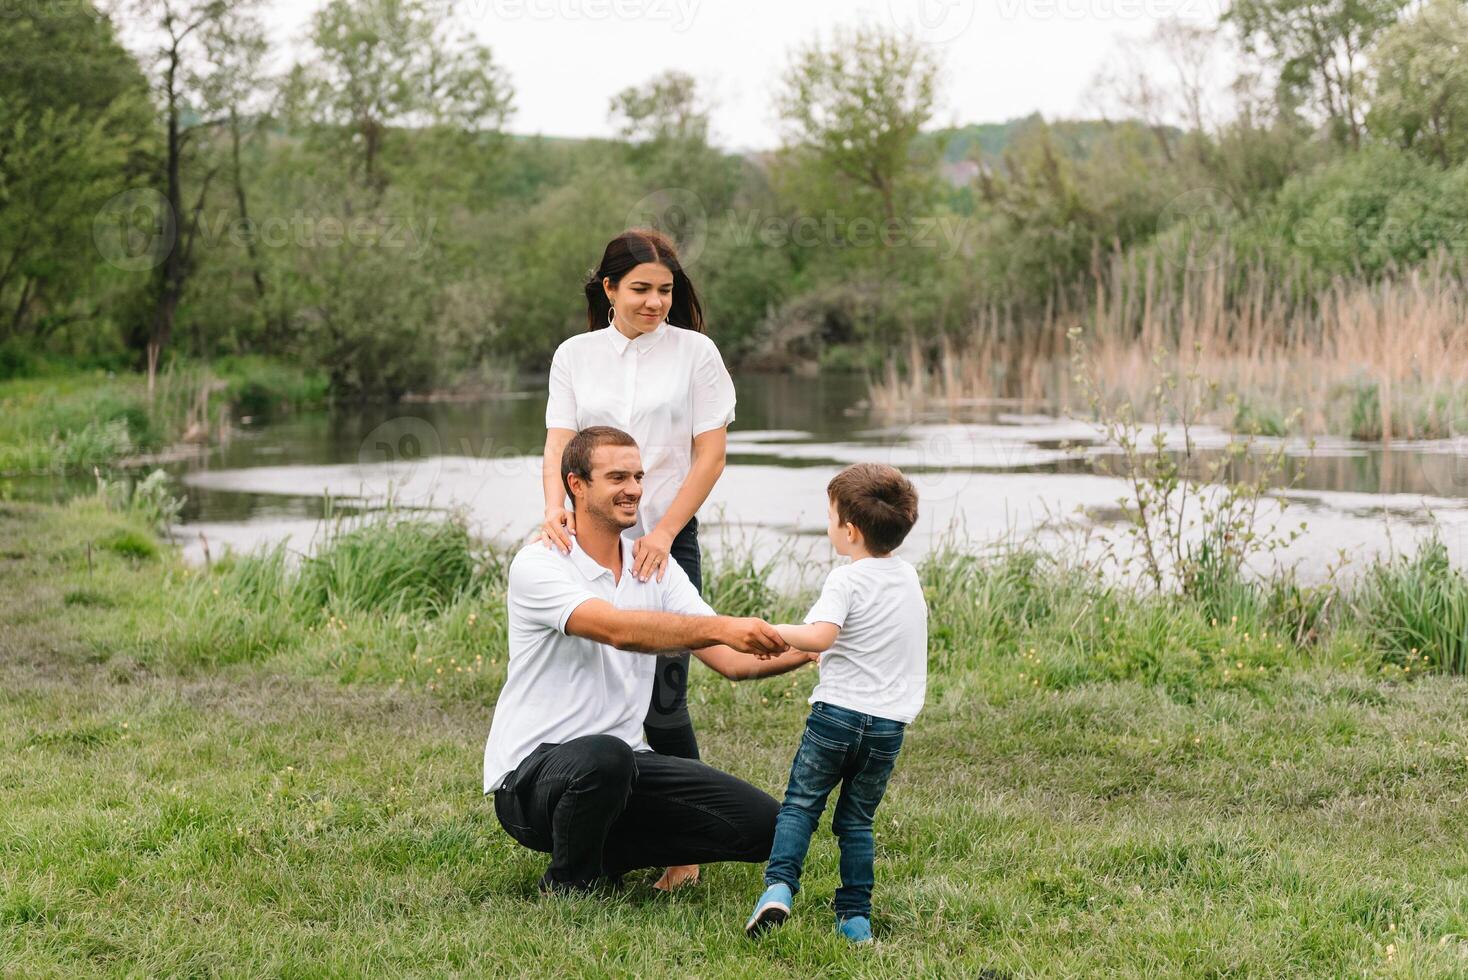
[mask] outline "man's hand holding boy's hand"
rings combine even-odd
[[[761,657],[769,657],[785,653],[789,648],[782,635],[771,625],[759,618],[731,618],[728,619],[728,636],[723,640],[727,645],[741,652]]]

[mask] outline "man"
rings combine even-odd
[[[643,723],[653,684],[656,653],[688,650],[729,677],[764,676],[793,669],[813,659],[788,647],[775,629],[760,619],[720,617],[702,600],[678,564],[670,561],[664,580],[639,581],[632,571],[631,549],[620,533],[636,523],[643,474],[637,445],[626,432],[605,426],[585,428],[565,447],[561,474],[578,519],[570,555],[534,542],[512,560],[507,593],[509,664],[485,749],[485,793],[494,793],[495,813],[508,834],[524,846],[553,855],[541,882],[542,892],[577,892],[636,868],[736,860],[758,862],[768,858],[778,802],[758,788],[695,760],[652,754],[643,737]]]

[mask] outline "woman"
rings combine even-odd
[[[585,286],[589,332],[564,341],[555,353],[550,372],[543,474],[545,517],[541,540],[568,553],[576,519],[566,507],[560,469],[562,450],[578,430],[594,425],[611,425],[629,432],[639,445],[645,473],[638,524],[625,533],[633,537],[634,573],[644,580],[665,575],[668,560],[676,560],[700,593],[702,584],[696,515],[725,467],[727,427],[736,414],[734,386],[715,344],[705,335],[702,310],[696,292],[667,237],[650,230],[628,230],[612,240]],[[644,733],[651,748],[658,753],[695,759],[700,757],[686,701],[689,654],[660,658]],[[654,887],[668,889],[697,880],[698,866],[670,867]]]

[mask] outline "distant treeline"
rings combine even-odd
[[[559,340],[585,327],[581,285],[607,239],[629,225],[655,224],[677,237],[725,357],[747,366],[880,367],[895,345],[959,337],[998,307],[1023,328],[1059,303],[1080,304],[1121,257],[1175,276],[1224,249],[1232,267],[1294,284],[1304,303],[1337,277],[1367,281],[1428,259],[1460,263],[1468,248],[1468,7],[1460,0],[1234,0],[1218,25],[1163,24],[1147,46],[1123,52],[1097,84],[1097,119],[936,128],[943,52],[955,52],[868,22],[796,46],[775,90],[786,143],[771,153],[736,155],[709,145],[709,107],[694,78],[669,72],[617,94],[608,107],[618,139],[568,140],[509,135],[515,88],[491,51],[429,0],[331,0],[316,13],[296,65],[271,77],[258,1],[142,0],[127,7],[129,49],[111,20],[88,3],[21,5],[0,20],[0,377],[25,373],[51,359],[153,369],[169,359],[264,354],[325,371],[337,396],[389,396],[446,385],[489,383],[544,366]],[[1220,105],[1217,65],[1248,65]]]

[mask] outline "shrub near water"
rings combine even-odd
[[[1423,541],[1415,555],[1401,557],[1390,563],[1370,567],[1358,591],[1357,609],[1361,624],[1383,656],[1383,669],[1397,668],[1407,673],[1435,667],[1459,674],[1468,673],[1468,579],[1450,565],[1446,548],[1439,538]]]
[[[326,608],[339,615],[370,611],[388,614],[432,614],[455,601],[470,588],[476,576],[476,554],[466,525],[461,521],[406,520],[367,523],[355,529],[336,534],[313,556],[303,560],[295,592],[306,608]]]
[[[463,519],[406,518],[388,512],[334,523],[315,553],[294,566],[283,544],[245,556],[227,555],[203,574],[189,575],[172,622],[170,650],[186,664],[253,663],[284,655],[294,667],[351,681],[368,679],[389,682],[415,677],[437,690],[444,682],[436,670],[440,659],[452,668],[470,664],[498,666],[503,631],[489,629],[503,620],[504,556],[493,548],[474,542]]]

